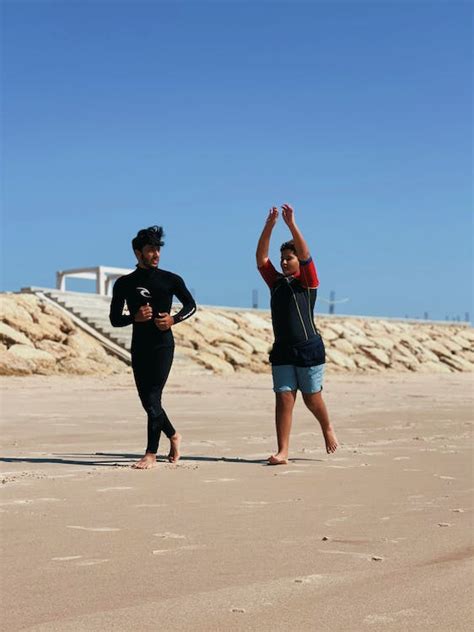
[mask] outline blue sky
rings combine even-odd
[[[258,289],[260,307],[268,307],[267,291],[255,268],[255,246],[269,207],[290,202],[316,261],[321,282],[320,297],[327,298],[331,290],[349,302],[336,306],[339,313],[442,318],[472,312],[472,66],[471,33],[472,5],[459,2],[98,2],[3,2],[2,135],[3,152],[2,216],[2,290],[14,290],[30,285],[53,287],[56,270],[101,264],[129,268],[135,264],[129,241],[140,227],[163,224],[167,236],[161,266],[181,274],[201,304],[250,306],[253,288]],[[271,250],[273,260],[278,260],[278,245],[288,237],[283,222],[276,228]],[[327,303],[319,302],[318,311],[327,312]]]

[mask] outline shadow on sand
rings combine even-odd
[[[98,453],[80,454],[54,454],[44,457],[0,457],[0,462],[7,463],[53,464],[92,466],[121,467],[129,467],[144,455],[140,454],[126,454],[108,453],[96,452]],[[239,457],[186,456],[181,456],[180,462],[198,463],[201,462],[222,462],[248,464],[259,464],[268,466],[266,458],[258,459],[247,459]],[[322,459],[294,458],[288,460],[293,463],[306,461],[313,462],[322,462]],[[167,457],[158,455],[156,461],[168,463]]]

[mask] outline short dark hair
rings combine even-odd
[[[285,242],[281,245],[280,250],[280,252],[283,252],[283,250],[290,250],[297,254],[296,248],[293,240],[291,240],[286,242]]]
[[[155,225],[147,228],[139,230],[136,236],[132,240],[132,246],[133,250],[137,250],[141,251],[146,245],[156,246],[159,251],[164,244],[163,238],[164,234],[163,227]]]

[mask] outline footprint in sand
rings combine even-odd
[[[206,483],[227,482],[235,481],[239,479],[229,478],[220,478],[218,479],[207,479],[203,481]]]
[[[4,502],[0,503],[0,506],[10,506],[25,505],[40,502],[59,502],[62,500],[58,498],[39,498],[35,499],[21,499],[9,501]]]
[[[350,469],[354,466],[350,466],[334,465],[329,465],[326,467],[336,469]]]
[[[164,532],[166,533],[158,533],[152,534],[156,537],[158,537],[164,539],[187,539],[186,536],[174,533],[168,532]]]
[[[188,545],[186,546],[178,547],[174,549],[161,549],[153,550],[152,553],[154,555],[162,555],[172,553],[178,553],[182,551],[189,551],[200,550],[206,548],[205,545]]]
[[[124,491],[136,489],[134,487],[126,486],[118,486],[116,487],[106,487],[97,489],[96,491],[101,493],[105,492],[114,491]]]
[[[92,559],[90,560],[85,560],[77,563],[76,566],[84,567],[89,566],[94,566],[96,565],[105,563],[111,561],[108,559]]]
[[[299,578],[295,578],[293,581],[294,583],[303,584],[313,584],[317,583],[317,584],[321,583],[324,579],[324,575],[317,574],[313,574],[313,575],[304,576]]]
[[[283,504],[299,502],[303,499],[299,498],[294,498],[292,499],[284,499],[272,501],[266,501],[262,500],[254,501],[242,501],[242,504],[248,507],[260,507],[268,505]]]
[[[428,621],[424,620],[420,611],[411,608],[392,613],[372,614],[365,617],[364,622],[369,625],[375,625],[391,623],[416,616],[419,623],[428,624]],[[407,623],[402,627],[406,629]]]
[[[117,528],[105,527],[88,527],[72,525],[67,525],[67,529],[68,528],[79,530],[82,530],[90,532],[117,532],[121,530],[122,529]]]

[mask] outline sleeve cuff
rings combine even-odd
[[[311,255],[308,259],[304,260],[299,260],[300,265],[307,265],[311,263],[312,262],[312,258]]]

